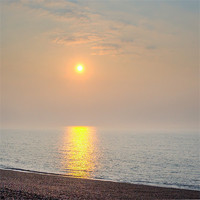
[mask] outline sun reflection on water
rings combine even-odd
[[[75,177],[87,178],[91,177],[91,173],[92,173],[95,167],[97,160],[96,162],[95,152],[96,144],[95,146],[96,140],[96,129],[93,127],[80,127],[74,126],[76,127],[67,127],[67,129],[65,133],[63,151],[64,155],[62,163],[63,165],[64,170],[66,173]]]

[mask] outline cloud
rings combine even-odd
[[[148,50],[153,50],[158,48],[154,45],[150,45],[146,47]]]
[[[98,46],[96,45],[91,48],[94,50],[96,50],[91,54],[94,55],[119,55],[123,54],[123,51],[120,45],[118,44],[110,44],[104,43],[106,44],[102,44]]]
[[[87,8],[85,7],[81,8],[79,4],[78,4],[74,1],[61,0],[57,1],[51,0],[33,0],[35,1],[23,0],[15,1],[7,0],[9,1],[5,3],[8,5],[13,6],[24,7],[37,14],[38,14],[39,11],[41,15],[50,17],[54,20],[63,21],[67,21],[71,20],[76,19],[80,20],[82,22],[87,21]]]
[[[50,33],[49,34],[51,38],[52,42],[57,43],[55,44],[70,45],[74,45],[87,44],[91,44],[95,42],[97,42],[102,39],[102,38],[97,35],[98,34],[92,33],[94,34],[88,33],[83,31],[83,32],[79,30],[78,32],[78,30],[74,32],[69,32],[57,31]]]
[[[122,42],[118,40],[112,35],[108,34],[104,34],[102,35],[97,32],[93,32],[93,33],[83,31],[71,32],[72,33],[66,32],[58,31],[50,34],[51,40],[53,42],[59,45],[64,45],[68,46],[75,45],[88,45],[93,53],[90,54],[95,55],[120,55],[123,53],[121,43]]]
[[[51,41],[59,45],[67,45],[65,46],[74,45],[87,45],[90,47],[92,55],[119,55],[132,54],[144,53],[145,51],[156,50],[157,48],[157,44],[151,44],[156,42],[152,35],[151,31],[145,32],[143,28],[139,28],[132,25],[127,25],[117,22],[109,20],[105,20],[98,16],[96,20],[92,21],[86,24],[80,28],[80,26],[77,26],[77,21],[75,20],[74,24],[70,24],[67,31],[57,31],[50,33]]]
[[[52,42],[61,45],[85,45],[89,46],[92,55],[116,55],[133,54],[137,53],[141,54],[148,50],[157,49],[157,41],[160,36],[153,27],[155,27],[146,19],[139,20],[136,24],[134,18],[135,17],[134,12],[131,16],[129,13],[126,17],[128,22],[119,19],[119,12],[115,13],[118,17],[115,19],[107,14],[105,15],[105,11],[88,5],[86,2],[78,1],[61,0],[57,1],[51,0],[37,0],[33,1],[25,0],[20,0],[16,2],[8,1],[8,4],[13,5],[17,5],[25,8],[36,14],[38,18],[44,17],[57,22],[54,29],[48,34]],[[123,19],[126,14],[127,13],[123,12]],[[130,22],[134,20],[134,24]],[[145,20],[145,26],[143,25]],[[58,32],[57,29],[61,29]]]

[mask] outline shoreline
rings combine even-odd
[[[29,170],[20,168],[1,168],[0,166],[0,170],[14,171],[19,172],[29,173],[33,173],[41,175],[54,176],[59,176],[69,178],[81,179],[88,180],[101,181],[117,183],[133,184],[136,185],[150,186],[157,187],[165,188],[178,189],[185,190],[200,191],[200,190],[192,188],[181,186],[183,187],[179,187],[175,185],[169,185],[159,184],[149,183],[149,184],[144,182],[144,185],[143,183],[139,183],[135,182],[135,183],[119,181],[110,180],[106,179],[90,178],[73,177],[73,176],[65,174],[61,174],[52,172],[46,172],[33,170]]]
[[[79,178],[75,178],[63,175],[57,174],[41,173],[16,171],[10,170],[0,169],[0,176],[1,198],[28,199],[84,199],[200,199],[200,191],[195,190],[183,189],[172,188],[156,186],[144,185],[127,183],[115,182],[104,180],[87,179]]]

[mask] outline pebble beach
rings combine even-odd
[[[180,189],[151,186],[123,183],[119,183],[115,182],[86,179],[73,178],[59,175],[49,174],[44,174],[6,170],[0,169],[0,182],[1,194],[0,192],[1,199],[200,199],[200,191]]]

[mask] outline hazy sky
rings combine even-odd
[[[199,127],[199,38],[199,0],[142,1],[127,0],[93,0],[89,1],[73,0],[36,0],[32,1],[26,0],[1,0],[1,24],[0,28],[1,42],[1,127],[46,127],[76,125],[87,125],[142,130],[188,130],[197,131]],[[73,68],[79,63],[83,64],[85,68],[84,74],[77,74]]]

